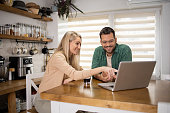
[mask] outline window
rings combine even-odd
[[[94,52],[94,49],[100,45],[100,41],[99,34],[100,31],[103,27],[108,26],[109,20],[108,22],[108,17],[107,15],[103,15],[101,16],[96,16],[73,18],[69,18],[68,21],[68,28],[69,30],[78,32],[82,37],[82,43],[80,55],[80,64],[83,68],[84,69],[89,69],[91,68],[93,52]]]
[[[155,27],[156,29],[155,20],[155,14],[153,13],[131,13],[126,14],[116,14],[114,17],[114,28],[116,35],[118,38],[118,43],[121,44],[125,44],[129,45],[132,51],[133,59],[133,61],[146,61],[155,60]]]
[[[159,31],[156,27],[159,23],[159,21],[155,18],[157,18],[156,14],[157,10],[153,10],[153,11],[146,12],[142,11],[131,12],[131,11],[127,13],[119,12],[109,12],[104,14],[106,15],[100,14],[102,15],[98,14],[98,16],[85,16],[73,18],[69,18],[68,21],[67,26],[68,24],[68,30],[75,31],[79,33],[83,37],[82,41],[82,45],[80,55],[81,53],[80,60],[80,65],[85,69],[90,69],[91,67],[92,58],[94,51],[96,47],[100,46],[100,42],[99,33],[102,28],[108,26],[112,27],[115,31],[118,43],[121,44],[125,44],[129,45],[132,50],[133,59],[131,60],[136,61],[145,61],[154,60],[158,61],[157,57],[158,57],[156,50],[158,44],[156,42],[158,36],[157,35]],[[155,70],[161,70],[159,69],[161,68],[157,69]]]

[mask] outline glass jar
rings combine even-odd
[[[0,34],[2,34],[2,28],[4,27],[0,26]]]
[[[12,25],[13,35],[16,36],[16,25]]]
[[[24,37],[28,37],[28,30],[27,32],[28,25],[26,24],[24,24],[24,29],[25,29],[24,33]]]
[[[14,35],[13,34],[12,24],[9,24],[10,34],[10,35]]]
[[[2,26],[2,34],[6,34],[6,31],[5,26]]]
[[[41,37],[41,27],[39,25],[39,37]]]
[[[41,29],[41,37],[45,38],[46,36],[46,30],[45,29]]]
[[[5,24],[5,32],[6,30],[5,34],[7,35],[10,35],[10,25],[9,24]]]
[[[40,27],[36,26],[36,38],[40,37],[39,36],[39,28]]]
[[[31,26],[29,25],[27,25],[27,31],[28,37],[31,37]]]
[[[16,25],[15,34],[15,36],[20,36],[20,29],[19,25]]]
[[[35,34],[36,32],[35,27],[36,26],[32,25],[32,31],[31,29],[32,33],[32,37],[35,38]]]
[[[21,31],[20,36],[24,36],[25,31],[24,26],[24,24],[22,23],[20,23],[20,33]]]
[[[48,31],[44,30],[44,38],[48,37],[47,36],[47,32]]]
[[[18,36],[22,36],[21,25],[21,23],[16,23],[16,24],[18,31]]]
[[[34,26],[30,25],[30,31],[31,29],[30,36],[31,37],[33,37],[33,32],[32,27]]]
[[[3,26],[0,26],[0,34],[3,34],[3,28],[4,30]]]

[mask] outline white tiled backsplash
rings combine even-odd
[[[32,56],[29,53],[30,48],[31,50],[32,44],[33,43],[26,43],[25,41],[24,46],[26,49],[27,47],[28,53],[26,54],[22,54],[18,55],[14,54],[16,55],[12,54],[13,47],[14,49],[16,46],[16,41],[14,40],[4,39],[0,39],[1,40],[0,51],[0,56],[6,57],[5,58],[6,60],[4,61],[9,61],[9,56]],[[38,54],[34,55],[32,55],[33,59],[34,71],[34,73],[38,72],[42,72],[44,64],[45,64],[45,57],[44,53],[43,55],[41,51],[44,46],[44,44],[36,43],[35,44],[35,45],[38,50]],[[24,43],[20,42],[18,44],[19,47],[22,47],[22,44]]]

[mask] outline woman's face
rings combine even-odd
[[[80,37],[76,37],[76,39],[70,42],[70,53],[76,55],[79,53],[81,46],[81,41]]]

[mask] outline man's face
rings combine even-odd
[[[111,54],[112,54],[114,49],[116,45],[117,40],[118,39],[114,38],[113,33],[109,33],[111,34],[105,34],[101,35],[101,39],[100,42],[102,46],[106,52],[106,53]]]

